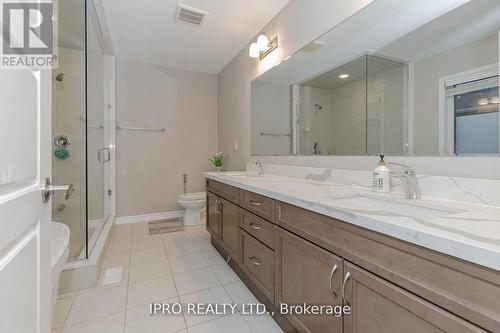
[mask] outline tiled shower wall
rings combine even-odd
[[[59,47],[59,67],[53,71],[53,100],[52,131],[53,139],[58,135],[67,135],[72,141],[69,147],[70,157],[64,161],[54,156],[52,164],[52,180],[54,184],[74,184],[77,188],[69,200],[64,200],[64,195],[60,192],[55,195],[53,202],[52,220],[63,223],[69,226],[71,231],[69,260],[77,259],[85,248],[86,232],[86,183],[85,118],[85,72],[84,63],[85,59],[83,50],[78,50]],[[62,82],[55,80],[55,76],[63,72],[65,76]],[[53,142],[53,152],[56,147]]]

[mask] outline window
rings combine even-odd
[[[444,78],[440,80],[443,88],[441,97],[442,103],[440,113],[440,153],[444,154],[465,155],[498,155],[500,151],[499,87],[498,65],[494,64]]]

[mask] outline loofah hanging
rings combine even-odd
[[[57,147],[54,152],[55,156],[59,159],[64,160],[68,159],[70,157],[70,153],[69,152],[66,148],[62,147]]]

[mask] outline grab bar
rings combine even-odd
[[[116,129],[119,130],[130,130],[147,131],[154,131],[165,132],[165,128],[155,128],[137,127],[130,127],[120,126],[116,126]]]

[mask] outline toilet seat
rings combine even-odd
[[[180,200],[185,201],[194,201],[205,200],[206,198],[206,193],[204,192],[193,192],[191,193],[186,193],[182,194],[179,196]]]

